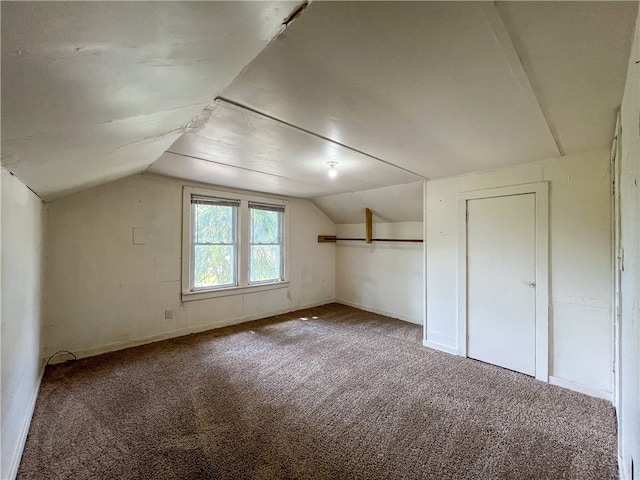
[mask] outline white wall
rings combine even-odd
[[[47,353],[65,349],[85,355],[121,348],[127,345],[179,335],[332,301],[335,296],[335,245],[317,243],[317,234],[334,234],[336,226],[308,200],[289,199],[290,219],[290,284],[287,288],[193,301],[182,303],[180,283],[182,186],[191,183],[158,176],[138,175],[121,181],[71,196],[49,204],[49,224],[45,328]],[[134,245],[132,240],[133,227],[146,228],[146,245]],[[174,310],[174,320],[164,320],[164,309]]]
[[[1,455],[0,478],[7,479],[15,476],[31,419],[41,376],[40,340],[41,336],[41,296],[43,252],[43,237],[45,221],[43,202],[18,179],[2,169],[1,177],[1,283],[2,287],[1,298]]]
[[[638,132],[638,125],[640,98],[640,76],[636,62],[640,53],[640,17],[638,17],[634,42],[632,47],[626,84],[621,111],[622,135],[621,223],[621,243],[624,250],[624,265],[621,288],[622,299],[621,312],[621,360],[620,364],[621,384],[617,405],[621,478],[627,480],[631,478],[631,462],[633,458],[636,478],[640,478],[640,331],[638,324],[640,317],[640,220],[640,196],[638,186],[640,174],[640,140]]]
[[[606,398],[611,397],[612,375],[611,291],[612,287],[611,256],[610,172],[609,150],[598,150],[557,159],[552,159],[507,169],[428,182],[426,200],[427,279],[425,340],[433,346],[455,353],[458,349],[457,338],[458,267],[457,192],[542,181],[550,183],[550,326],[550,382]]]
[[[372,244],[361,242],[338,242],[336,248],[336,300],[342,303],[415,323],[422,324],[424,308],[424,278],[423,243],[404,243],[376,242]],[[423,238],[423,222],[400,222],[398,223],[373,223],[374,238],[398,238],[419,239]],[[337,236],[342,237],[364,238],[365,234],[365,224],[337,224]]]

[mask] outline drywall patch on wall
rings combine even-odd
[[[45,214],[44,204],[23,183],[3,168],[1,172],[1,265],[1,379],[1,463],[0,478],[15,478],[30,423],[41,377],[41,299]]]
[[[317,243],[317,234],[335,234],[335,225],[308,200],[289,198],[290,220],[290,288],[193,301],[182,304],[179,278],[182,234],[182,186],[192,183],[150,175],[138,175],[133,177],[49,203],[49,232],[45,326],[47,354],[63,348],[90,354],[161,338],[165,338],[332,301],[335,297],[335,245]],[[145,228],[145,245],[135,245],[132,240],[132,228]],[[172,310],[171,318],[166,318],[165,310]]]
[[[611,258],[610,176],[608,150],[597,150],[591,152],[538,162],[513,168],[427,182],[426,217],[427,309],[425,339],[427,345],[447,351],[458,351],[457,330],[457,291],[458,239],[457,208],[459,192],[542,181],[550,181],[550,296],[551,302],[550,375],[566,381],[566,385],[577,384],[611,394],[611,291],[612,285]]]
[[[423,243],[376,242],[372,244],[356,241],[336,243],[336,300],[345,304],[419,324],[423,323],[424,300],[423,259]],[[421,239],[423,234],[423,222],[401,222],[399,223],[375,223],[373,227],[375,238],[394,238]],[[337,224],[337,237],[363,238],[365,234],[365,224]]]

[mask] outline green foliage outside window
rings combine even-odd
[[[250,261],[250,282],[257,282],[273,280],[277,280],[282,278],[281,244],[282,232],[282,212],[265,210],[257,208],[251,208]]]
[[[284,280],[284,243],[283,238],[284,206],[255,203],[251,201],[204,196],[191,195],[191,264],[189,284],[192,291],[238,286],[245,287],[250,285]],[[238,235],[243,235],[240,241]],[[248,226],[248,233],[244,230]]]
[[[195,253],[194,287],[235,285],[234,207],[202,204],[196,204],[195,209],[194,233]]]

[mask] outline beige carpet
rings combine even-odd
[[[135,348],[47,368],[18,476],[22,479],[514,479],[617,479],[615,413],[607,402],[555,387],[507,370],[422,347],[420,326],[334,304]]]

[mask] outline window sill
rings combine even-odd
[[[185,302],[213,298],[240,295],[265,291],[285,288],[289,287],[289,281],[284,281],[272,283],[254,285],[239,287],[230,287],[213,290],[188,292],[182,292],[182,301]]]

